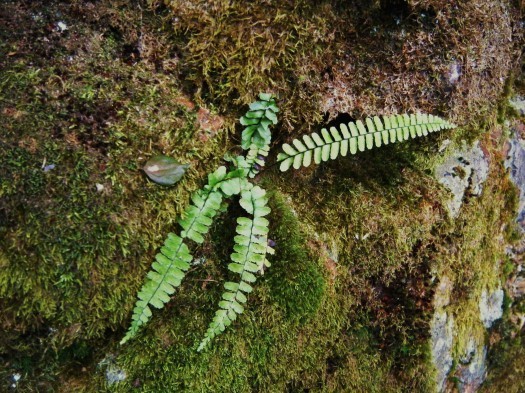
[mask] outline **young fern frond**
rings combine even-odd
[[[236,282],[226,282],[224,286],[226,290],[222,295],[222,299],[219,303],[220,308],[216,313],[203,339],[198,347],[198,351],[204,349],[213,338],[225,330],[244,310],[243,304],[247,301],[246,295],[252,291],[251,283],[256,281],[255,274],[262,270],[264,266],[270,265],[266,258],[267,253],[273,253],[273,249],[268,246],[268,220],[263,217],[270,213],[267,203],[266,192],[256,185],[255,187],[242,191],[240,202],[241,206],[249,213],[253,215],[253,220],[246,217],[238,217],[237,222],[234,251],[231,255],[231,262],[228,266],[229,270],[240,275],[240,280]]]
[[[193,193],[191,197],[192,203],[186,208],[178,222],[183,229],[180,236],[170,233],[156,258],[151,270],[147,276],[147,280],[138,294],[138,299],[134,308],[131,325],[127,333],[120,343],[123,344],[136,335],[140,327],[148,322],[152,314],[150,306],[160,309],[170,300],[170,296],[180,284],[193,258],[183,240],[190,239],[198,243],[202,242],[220,208],[224,196],[228,197],[239,193],[245,186],[246,180],[243,176],[243,171],[234,171],[227,173],[226,167],[221,167],[208,176],[208,183],[204,188]]]
[[[265,159],[268,155],[270,147],[269,145],[265,145],[264,147],[260,148],[253,144],[252,144],[249,149],[245,157],[240,156],[236,157],[235,162],[236,166],[245,170],[245,175],[250,178],[254,178],[265,164]]]
[[[314,133],[302,136],[302,142],[299,138],[292,141],[293,146],[289,144],[283,144],[283,152],[279,153],[277,160],[280,164],[280,171],[286,171],[291,167],[298,169],[302,166],[308,167],[313,160],[316,164],[326,161],[335,159],[340,155],[354,154],[358,151],[363,151],[384,145],[423,136],[441,130],[455,128],[455,125],[436,116],[424,114],[408,115],[401,115],[383,116],[382,120],[377,116],[365,119],[365,123],[358,121],[340,125],[340,130],[332,126],[329,131],[323,127],[321,135]]]
[[[271,132],[269,128],[271,124],[277,124],[277,114],[279,110],[275,102],[275,99],[272,94],[266,93],[260,93],[259,96],[260,100],[254,102],[249,105],[249,110],[246,115],[240,118],[240,123],[246,127],[243,131],[241,145],[244,150],[249,150],[252,144],[259,148],[264,148],[265,146],[269,146],[271,138]]]

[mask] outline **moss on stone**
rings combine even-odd
[[[511,2],[487,2],[478,10],[474,1],[457,8],[435,1],[415,2],[396,8],[397,2],[266,2],[177,1],[159,9],[141,2],[142,10],[119,2],[75,2],[45,5],[35,2],[9,2],[0,14],[0,93],[2,133],[0,143],[0,328],[7,333],[0,337],[1,381],[8,381],[16,371],[22,374],[19,391],[184,391],[274,391],[378,392],[431,391],[434,383],[428,343],[435,272],[450,272],[456,284],[454,311],[472,307],[482,287],[497,285],[495,276],[487,272],[502,258],[501,240],[493,235],[509,220],[517,198],[500,165],[495,167],[480,200],[469,198],[458,221],[447,220],[444,205],[447,194],[431,176],[442,139],[475,139],[492,129],[495,103],[513,59],[513,43],[501,40],[511,35],[515,13]],[[450,115],[468,125],[453,133],[433,136],[418,143],[391,146],[282,176],[270,167],[259,178],[271,196],[271,235],[278,247],[270,269],[259,281],[245,312],[203,355],[194,351],[215,310],[226,277],[225,260],[230,254],[233,208],[215,226],[208,245],[196,248],[196,257],[206,263],[193,269],[168,306],[156,314],[137,339],[123,347],[117,345],[128,323],[136,293],[159,245],[176,221],[189,196],[235,145],[235,120],[259,91],[278,92],[283,124],[273,133],[280,142],[287,132],[302,133],[343,111],[355,116],[419,110]],[[193,165],[177,187],[163,188],[149,182],[139,169],[149,156],[163,153]],[[108,362],[126,370],[127,380],[108,386],[104,376]],[[465,78],[452,85],[447,74],[453,62],[459,62]],[[483,23],[494,27],[479,47],[477,26]],[[487,137],[484,143],[496,161],[502,158]],[[467,313],[460,322],[467,332],[475,317]],[[56,29],[59,18],[69,27],[65,32]]]

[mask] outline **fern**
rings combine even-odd
[[[193,258],[183,239],[190,239],[201,244],[213,221],[213,218],[219,210],[224,196],[231,196],[239,193],[245,186],[246,180],[242,177],[243,171],[234,171],[227,173],[226,168],[222,166],[208,176],[208,183],[204,188],[193,193],[191,197],[192,203],[185,210],[178,222],[183,229],[180,236],[170,233],[165,241],[164,245],[156,256],[151,270],[147,276],[147,280],[138,294],[138,299],[133,311],[132,322],[127,333],[120,343],[123,344],[136,335],[140,327],[148,322],[152,314],[150,306],[160,309],[170,300],[170,296],[180,284]]]
[[[240,275],[240,282],[226,282],[224,286],[226,290],[222,295],[222,299],[219,303],[220,308],[211,322],[203,340],[198,347],[198,351],[204,349],[213,338],[225,330],[244,310],[244,305],[247,300],[246,294],[252,292],[252,285],[256,280],[256,273],[262,270],[264,266],[271,266],[266,257],[266,253],[273,253],[273,249],[268,246],[268,220],[263,217],[270,213],[267,203],[266,192],[256,185],[254,188],[244,190],[241,194],[240,205],[249,213],[253,215],[253,219],[238,217],[237,222],[234,251],[231,255],[232,262],[227,266],[229,270]]]
[[[265,160],[268,155],[270,147],[269,145],[265,145],[264,147],[260,148],[253,143],[249,148],[246,157],[239,156],[234,160],[235,164],[238,168],[242,168],[245,172],[246,177],[254,178],[265,164]]]
[[[246,114],[246,115],[240,118],[240,123],[246,127],[243,131],[241,145],[244,150],[248,150],[253,145],[261,149],[270,144],[271,136],[271,132],[269,128],[271,124],[277,124],[277,114],[279,110],[275,102],[275,99],[272,94],[266,93],[260,93],[259,96],[260,100],[254,102],[249,105],[250,110]]]
[[[248,113],[239,120],[246,127],[242,133],[242,148],[247,151],[246,155],[233,158],[234,169],[228,170],[223,165],[208,176],[208,183],[190,196],[192,203],[186,208],[178,222],[181,227],[180,236],[170,233],[156,257],[145,283],[139,293],[133,312],[131,327],[120,343],[124,343],[136,335],[141,326],[147,323],[152,314],[151,307],[163,308],[188,271],[193,258],[185,241],[190,240],[200,244],[204,241],[214,218],[225,205],[224,199],[241,194],[239,204],[254,218],[238,217],[237,222],[234,250],[227,268],[240,276],[238,282],[228,281],[217,311],[197,350],[202,350],[241,314],[258,272],[263,273],[265,267],[271,266],[266,257],[275,251],[268,245],[268,220],[264,217],[270,213],[265,192],[262,188],[253,185],[248,179],[257,176],[269,152],[271,139],[270,124],[276,124],[278,110],[273,95],[261,93],[258,101],[250,104]],[[321,135],[314,133],[292,141],[292,145],[286,143],[277,158],[281,171],[321,162],[376,147],[425,135],[440,130],[454,128],[453,124],[433,115],[410,114],[368,118],[363,122],[359,121],[322,130]]]
[[[186,208],[178,222],[182,229],[180,236],[170,233],[155,260],[143,286],[138,294],[138,299],[134,307],[131,325],[121,343],[123,344],[136,335],[142,325],[146,324],[152,315],[151,306],[160,309],[168,302],[176,287],[180,286],[193,258],[184,240],[189,239],[201,244],[220,208],[224,198],[250,191],[258,199],[254,202],[257,206],[258,212],[268,214],[269,209],[265,207],[266,201],[261,194],[258,187],[254,188],[247,178],[255,176],[264,163],[264,159],[268,154],[271,137],[269,125],[277,123],[276,113],[280,110],[276,106],[273,94],[259,94],[260,100],[250,104],[250,109],[245,116],[241,118],[241,123],[247,126],[242,134],[243,148],[250,149],[245,157],[240,156],[233,160],[237,168],[229,171],[223,165],[208,176],[208,183],[200,190],[193,193],[191,197],[192,203]],[[261,215],[254,218],[260,224],[265,222]],[[250,195],[246,194],[241,200],[241,204],[245,204]],[[254,245],[253,250],[261,249]],[[254,244],[260,240],[254,239]]]
[[[400,115],[384,116],[382,121],[378,116],[367,118],[364,123],[360,121],[352,122],[347,125],[341,123],[340,130],[332,126],[329,133],[325,127],[321,131],[321,136],[316,133],[305,135],[300,139],[292,140],[293,147],[289,144],[283,144],[283,152],[279,153],[277,160],[280,164],[280,171],[287,171],[292,165],[296,170],[302,166],[308,167],[313,160],[316,164],[326,161],[335,159],[340,155],[354,154],[358,151],[364,151],[387,144],[427,135],[427,134],[445,129],[455,128],[455,125],[436,116],[423,114],[411,115]]]

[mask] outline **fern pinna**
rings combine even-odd
[[[232,158],[233,167],[229,170],[222,166],[208,176],[207,184],[191,196],[192,203],[187,207],[178,222],[182,229],[179,236],[170,233],[155,260],[138,297],[133,313],[131,326],[120,343],[124,343],[136,335],[141,326],[147,323],[152,314],[150,307],[163,308],[183,279],[193,258],[185,241],[191,240],[197,243],[202,243],[215,217],[230,197],[241,194],[239,204],[253,218],[239,217],[237,223],[234,249],[228,269],[232,272],[240,275],[239,280],[226,282],[219,307],[197,350],[203,350],[213,338],[225,330],[244,310],[244,305],[255,281],[257,273],[270,265],[265,255],[275,252],[268,244],[268,221],[265,217],[270,213],[265,191],[248,180],[259,173],[269,152],[271,139],[270,125],[277,123],[278,108],[272,95],[260,93],[259,100],[250,105],[249,111],[239,120],[244,127],[241,144],[247,155]],[[406,114],[368,118],[363,122],[359,121],[321,130],[321,135],[313,133],[283,145],[283,150],[277,158],[281,171],[310,165],[312,161],[319,163],[376,147],[426,135],[436,131],[453,128],[454,125],[436,116],[422,114],[410,115]]]
[[[383,121],[377,116],[365,119],[365,123],[358,121],[340,125],[340,131],[332,126],[329,133],[325,127],[321,131],[321,135],[314,133],[302,136],[302,142],[299,138],[292,141],[293,146],[286,144],[282,145],[283,152],[279,153],[277,160],[280,164],[281,171],[286,171],[291,167],[298,169],[302,166],[308,167],[313,160],[316,164],[326,161],[336,159],[339,155],[346,156],[348,152],[353,154],[391,143],[428,135],[433,132],[456,127],[455,125],[436,116],[423,114],[383,116]]]
[[[262,217],[270,212],[264,197],[265,192],[259,187],[254,187],[246,178],[253,178],[264,164],[264,159],[268,154],[271,137],[269,126],[277,123],[276,113],[279,111],[271,94],[260,93],[260,100],[250,104],[250,110],[241,119],[241,124],[247,126],[242,134],[242,147],[248,150],[246,157],[239,156],[234,159],[234,167],[229,172],[223,165],[208,176],[208,182],[203,189],[194,192],[191,197],[192,203],[186,208],[178,222],[182,229],[179,236],[170,233],[155,260],[143,286],[138,295],[138,299],[133,311],[132,321],[127,333],[120,343],[123,344],[136,335],[142,325],[146,324],[152,315],[151,306],[160,309],[168,302],[176,287],[180,286],[193,258],[184,240],[189,239],[201,244],[225,198],[243,193],[240,202],[249,213],[254,214],[253,237],[249,238],[250,242],[243,266],[247,270],[241,276],[241,282],[254,278],[253,266],[257,265],[260,271],[261,252],[267,233],[267,220]],[[215,319],[199,349],[203,348],[217,333],[215,327],[222,331],[228,323],[225,316],[222,324],[215,324]],[[232,256],[232,262],[229,266],[230,270],[235,269],[239,253],[244,244],[235,243],[236,251]],[[245,299],[243,292],[249,285],[240,283],[237,289],[236,301],[241,301]],[[236,313],[240,313],[243,307],[229,300]],[[264,255],[272,249],[264,245],[263,264],[270,266]],[[230,295],[224,294],[225,301]],[[255,232],[262,232],[265,226],[264,234]],[[239,240],[240,234],[234,239]],[[248,208],[248,203],[254,204]],[[239,226],[238,231],[244,230]],[[234,319],[227,319],[230,323]]]

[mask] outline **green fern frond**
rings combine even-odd
[[[182,228],[180,237],[170,233],[159,253],[156,257],[151,270],[147,276],[147,280],[138,294],[138,299],[133,311],[132,322],[127,333],[120,343],[123,344],[136,335],[140,327],[148,321],[152,314],[150,306],[160,309],[170,300],[170,296],[180,284],[193,259],[187,246],[183,241],[186,238],[201,244],[212,223],[213,219],[220,209],[223,196],[227,197],[238,194],[246,187],[247,181],[242,170],[227,172],[225,167],[221,167],[208,176],[208,183],[204,188],[193,193],[191,197],[192,203],[186,208],[178,222]]]
[[[246,126],[242,133],[241,145],[244,150],[248,150],[252,144],[260,148],[264,148],[265,146],[269,146],[271,138],[271,132],[269,128],[271,124],[277,124],[277,114],[279,110],[275,102],[275,99],[272,94],[264,93],[260,93],[259,96],[260,100],[254,102],[249,105],[249,110],[246,115],[240,118],[241,125]]]
[[[280,171],[286,171],[291,167],[298,169],[302,166],[308,167],[313,160],[316,164],[326,161],[335,159],[340,155],[354,154],[358,151],[363,151],[384,145],[423,136],[441,130],[454,128],[455,125],[436,116],[424,114],[408,115],[401,115],[383,116],[383,121],[377,116],[365,119],[365,123],[358,121],[340,125],[340,130],[332,126],[329,131],[325,128],[321,130],[321,135],[314,133],[302,136],[302,142],[299,138],[292,141],[293,146],[289,144],[283,144],[283,152],[279,153],[277,160],[280,164]]]
[[[132,322],[125,336],[119,344],[123,344],[136,335],[140,327],[149,321],[152,313],[150,305],[160,309],[170,300],[170,295],[174,293],[176,287],[180,285],[185,273],[189,268],[192,257],[187,247],[183,242],[182,238],[170,233],[161,249],[161,253],[157,254],[156,259],[152,266],[152,270],[148,273],[146,282],[139,292],[137,301],[133,311]]]
[[[229,270],[240,275],[240,282],[225,282],[226,291],[222,295],[222,299],[219,303],[219,308],[197,350],[202,351],[214,337],[224,331],[244,310],[244,305],[247,300],[246,295],[252,291],[252,285],[256,280],[255,274],[261,271],[263,267],[270,265],[266,258],[266,253],[273,253],[273,249],[268,246],[268,220],[263,217],[270,213],[267,203],[266,192],[257,186],[241,192],[240,205],[249,213],[253,215],[253,219],[238,217],[237,222],[234,251],[231,255],[231,262],[228,266]]]
[[[238,168],[242,168],[245,172],[245,176],[252,178],[254,178],[265,164],[265,159],[268,155],[270,147],[269,145],[265,145],[264,147],[260,148],[253,144],[252,144],[247,152],[246,157],[240,156],[236,157],[234,161],[235,164]]]

